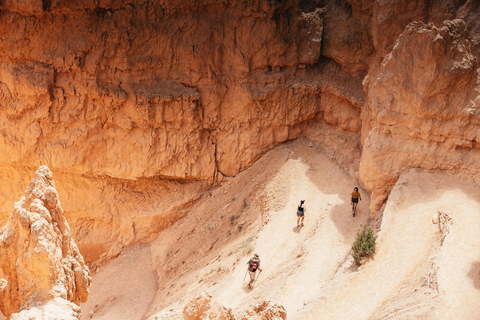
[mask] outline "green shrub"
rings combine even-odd
[[[353,253],[353,257],[357,264],[360,264],[360,260],[372,256],[375,252],[375,244],[377,236],[374,235],[373,229],[365,225],[364,225],[362,230],[357,231],[356,239],[352,246]]]

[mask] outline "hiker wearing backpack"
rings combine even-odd
[[[260,267],[260,262],[259,255],[255,253],[252,259],[249,260],[247,264],[248,264],[248,272],[250,276],[250,281],[248,285],[249,289],[250,288],[252,287],[252,283],[256,280],[255,279],[256,272],[258,269],[261,274],[262,270]]]
[[[305,200],[303,198],[300,203],[297,207],[297,228],[303,226],[304,226],[303,221],[304,221],[304,217],[306,210],[305,204]]]
[[[361,200],[361,197],[357,187],[355,187],[353,192],[351,194],[351,201],[352,207],[353,217],[355,217],[357,205],[358,205],[359,200]]]

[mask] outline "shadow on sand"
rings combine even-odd
[[[472,263],[470,270],[468,273],[468,276],[472,279],[475,290],[476,289],[480,290],[480,261],[476,261]]]
[[[293,232],[297,233],[301,233],[301,231],[302,227],[298,227],[296,226],[292,228]]]

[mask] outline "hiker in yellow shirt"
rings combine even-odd
[[[355,187],[353,192],[351,194],[351,199],[352,197],[351,203],[352,201],[352,207],[353,217],[355,217],[357,205],[358,205],[358,201],[361,200],[361,197],[357,187]]]

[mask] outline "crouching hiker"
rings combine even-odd
[[[248,285],[249,288],[252,288],[252,284],[254,283],[256,274],[256,271],[259,270],[259,275],[262,271],[262,269],[260,267],[260,262],[259,255],[255,253],[253,257],[248,262],[248,272],[250,276],[250,281]]]

